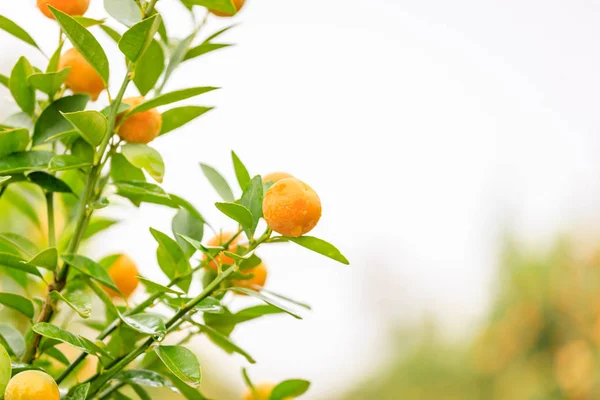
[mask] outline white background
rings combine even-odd
[[[233,148],[254,174],[285,170],[313,185],[323,200],[324,216],[313,234],[334,242],[353,263],[349,268],[294,247],[280,246],[260,252],[270,270],[268,287],[315,306],[302,322],[282,315],[251,323],[235,332],[234,339],[260,362],[249,370],[254,379],[276,381],[290,377],[304,377],[314,382],[308,399],[329,399],[363,379],[384,357],[388,329],[394,324],[418,322],[424,315],[435,315],[450,332],[466,333],[487,309],[501,235],[506,229],[533,243],[547,243],[559,232],[570,230],[589,237],[597,232],[599,189],[598,170],[600,77],[599,26],[600,4],[590,0],[551,1],[525,0],[482,1],[318,0],[251,0],[237,19],[243,23],[225,37],[239,46],[206,56],[179,69],[168,88],[213,84],[224,89],[193,100],[189,104],[216,105],[217,109],[192,124],[153,143],[163,154],[167,167],[165,188],[193,201],[211,221],[233,228],[211,205],[218,198],[199,172],[198,161],[214,165],[234,181],[228,153]],[[146,275],[159,277],[149,225],[168,232],[171,212],[151,207],[120,212],[128,221],[104,236],[92,253],[99,255],[125,250],[138,262]],[[28,29],[49,53],[58,38],[53,24],[36,11],[32,0],[0,0],[0,11]],[[206,376],[226,376],[233,380],[232,393],[241,392],[240,358],[225,356],[206,342],[200,342]],[[0,61],[0,73],[7,74],[22,53],[43,68],[43,59],[10,36],[0,33],[3,55]],[[191,28],[187,17],[173,0],[158,2],[172,34],[183,37]],[[96,30],[111,52],[114,86],[122,79],[123,67],[114,45]],[[102,17],[101,1],[93,0],[88,17]],[[13,112],[3,88],[0,117]],[[230,21],[214,20],[205,31],[210,33]]]

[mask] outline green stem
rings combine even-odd
[[[48,241],[49,247],[56,247],[56,237],[55,224],[54,201],[54,194],[51,192],[45,193],[47,210],[48,232]]]

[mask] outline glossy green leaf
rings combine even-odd
[[[67,113],[80,111],[84,110],[90,98],[86,95],[74,95],[61,98],[55,101],[45,108],[36,123],[33,136],[33,146],[43,144],[48,138],[64,132],[73,131],[72,125],[63,117],[62,113]]]
[[[37,89],[50,96],[52,96],[57,92],[58,92],[70,73],[71,68],[68,67],[56,72],[42,73],[35,73],[31,74],[28,78],[29,85],[36,89]]]
[[[146,51],[136,64],[136,67],[134,73],[134,83],[142,96],[146,96],[156,85],[165,68],[165,57],[164,52],[160,44],[155,40],[153,40]],[[164,126],[164,116],[163,118],[163,128]]]
[[[83,318],[88,318],[91,316],[92,308],[92,299],[89,293],[78,288],[73,290],[67,291],[64,295],[56,291],[50,292],[50,295],[53,299],[62,301],[65,303],[76,312]]]
[[[127,115],[130,116],[136,113],[146,111],[157,107],[162,106],[187,99],[193,97],[218,89],[217,87],[196,87],[194,88],[183,89],[161,95],[149,100],[131,109]]]
[[[245,207],[239,204],[235,203],[215,203],[215,206],[224,214],[237,222],[245,228],[251,228],[254,224],[254,219],[250,211]]]
[[[112,279],[104,268],[89,258],[80,255],[70,254],[66,254],[61,257],[64,261],[82,273],[102,284],[118,292],[119,291]]]
[[[204,55],[208,53],[232,46],[232,44],[228,44],[206,43],[201,44],[196,46],[188,50],[185,56],[183,61],[186,61]]]
[[[263,193],[264,188],[263,185],[262,178],[257,175],[251,181],[244,191],[239,203],[247,208],[253,216],[254,222],[250,228],[252,232],[256,229],[258,222],[263,215],[262,207],[264,194]]]
[[[93,27],[91,26],[101,25],[105,23],[107,21],[104,19],[95,19],[83,16],[73,16],[74,19],[80,24],[86,28]]]
[[[280,383],[274,388],[270,395],[269,400],[282,400],[299,397],[308,391],[311,383],[305,380],[295,379],[291,380],[287,380]]]
[[[49,193],[73,193],[71,188],[62,180],[50,174],[40,171],[36,171],[38,172],[33,172],[27,175],[27,179],[31,182],[39,186],[45,191]]]
[[[154,371],[146,370],[132,369],[124,370],[118,373],[113,379],[119,381],[123,382],[136,384],[149,387],[168,387],[170,388],[174,386],[169,380],[159,373]]]
[[[225,179],[217,170],[210,166],[202,163],[200,165],[203,172],[206,177],[217,192],[221,196],[225,202],[229,202],[230,203],[234,201],[234,196],[232,191],[229,185]]]
[[[45,143],[51,143],[57,141],[61,141],[65,146],[70,148],[77,140],[77,139],[81,138],[80,134],[74,128],[73,130],[62,132],[50,137],[45,140]]]
[[[80,134],[85,141],[89,143],[91,146],[96,147],[101,144],[107,132],[108,122],[106,117],[98,111],[90,110],[82,111],[67,113],[62,114]]]
[[[285,242],[289,241],[330,258],[348,266],[349,262],[337,248],[331,244],[319,238],[308,236],[303,236],[301,237],[275,237],[271,239],[271,242]]]
[[[234,15],[237,11],[232,0],[182,0],[183,4],[196,5],[203,6],[211,10],[215,10],[224,13]]]
[[[234,287],[227,289],[237,292],[245,294],[263,301],[268,304],[279,309],[288,314],[298,319],[302,319],[302,317],[294,311],[287,307],[268,297],[267,297],[260,293],[256,291],[244,288],[238,287]]]
[[[24,353],[25,347],[25,341],[23,337],[19,331],[12,326],[3,324],[0,324],[0,342],[5,348],[9,353],[19,357]]]
[[[123,34],[118,44],[121,51],[131,62],[137,62],[143,55],[152,42],[154,37],[157,32],[161,22],[161,18],[159,14],[156,14],[136,24]]]
[[[22,152],[26,150],[30,140],[29,133],[26,129],[10,129],[12,130],[0,131],[0,159],[8,155],[13,153]]]
[[[20,57],[12,70],[9,82],[9,89],[19,107],[27,114],[32,115],[35,110],[35,90],[28,82],[29,76],[33,74],[33,68],[29,62],[25,57]]]
[[[40,48],[33,38],[22,28],[11,20],[5,17],[0,15],[0,28],[10,34],[28,44],[40,50]]]
[[[173,239],[161,232],[151,228],[150,230],[154,238],[159,244],[157,251],[157,257],[160,268],[167,276],[171,280],[175,278],[183,276],[187,274],[191,271],[191,266],[180,245]],[[178,282],[179,287],[186,292],[188,291],[191,281],[191,276]]]
[[[160,154],[154,149],[144,144],[138,144],[128,143],[121,148],[122,153],[129,162],[134,166],[145,170],[153,178],[158,182],[161,183],[163,179],[165,170],[164,169],[164,163]]]
[[[162,135],[174,130],[190,122],[213,109],[213,107],[191,106],[182,106],[184,107],[175,108],[167,111],[162,114],[162,127],[160,135]]]
[[[140,276],[139,279],[141,283],[145,286],[147,291],[152,294],[157,293],[169,293],[178,295],[183,294],[182,292],[162,285]]]
[[[85,168],[91,166],[92,164],[90,161],[83,160],[76,156],[72,155],[59,155],[53,157],[50,161],[48,165],[48,170],[51,172],[55,172],[68,170],[75,169]]]
[[[27,317],[27,318],[32,319],[34,315],[34,307],[32,302],[27,298],[17,294],[0,292],[0,303],[19,312]]]
[[[133,0],[104,0],[104,7],[108,14],[123,24],[129,27],[141,21],[142,19],[142,12],[137,3]]]
[[[28,263],[28,264],[50,270],[55,270],[58,263],[58,252],[55,247],[44,250],[33,257]]]
[[[76,49],[99,74],[106,85],[109,81],[109,64],[107,56],[101,46],[92,34],[82,25],[73,18],[53,7],[49,7],[55,18],[68,38]]]
[[[198,386],[201,382],[201,374],[200,365],[198,359],[191,351],[184,347],[180,346],[156,346],[155,352],[167,368],[179,379],[188,384]]]
[[[75,387],[75,388],[72,393],[68,395],[65,399],[66,400],[86,400],[89,389],[91,384],[90,383],[86,383]]]
[[[177,205],[186,210],[197,219],[202,221],[206,224],[208,225],[208,223],[204,217],[202,215],[191,203],[184,199],[176,195],[172,194],[170,194],[170,196]]]
[[[43,323],[38,323],[32,327],[32,330],[42,336],[59,341],[59,342],[66,343],[86,353],[98,356],[104,356],[109,358],[113,358],[108,353],[91,341],[82,336],[73,333],[58,327],[52,324],[41,322]]]
[[[142,170],[134,166],[120,153],[115,153],[111,158],[111,177],[114,182],[123,181],[145,181],[145,176]]]
[[[33,266],[28,264],[21,258],[11,254],[5,253],[0,253],[0,267],[4,267],[11,268],[17,270],[42,278],[42,276],[38,270]]]
[[[133,329],[143,334],[155,336],[162,338],[166,335],[166,329],[164,320],[161,315],[152,313],[142,313],[123,317],[122,318],[123,322]]]
[[[195,251],[195,250],[190,244],[177,235],[181,234],[192,238],[200,242],[202,240],[204,232],[204,222],[185,209],[182,208],[177,212],[172,221],[172,231],[177,241],[184,251],[187,258],[191,257]]]
[[[207,314],[203,316],[206,324],[226,335],[228,335],[232,332],[236,325],[242,323],[254,320],[268,315],[279,314],[285,312],[278,308],[270,305],[259,305],[240,310],[233,314],[227,311],[222,314]]]
[[[232,159],[237,180],[242,191],[246,189],[248,185],[251,181],[250,174],[245,166],[234,151],[232,151]]]
[[[135,204],[138,205],[142,202],[144,202],[163,205],[174,208],[178,208],[178,205],[172,200],[168,194],[157,185],[145,182],[127,181],[123,181],[121,182],[115,182],[115,186],[119,195],[129,199]]]

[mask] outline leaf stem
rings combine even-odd
[[[48,192],[45,194],[47,210],[48,230],[48,241],[49,247],[56,247],[56,237],[55,224],[54,201],[54,195],[52,192]]]

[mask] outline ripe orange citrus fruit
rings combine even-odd
[[[314,190],[307,184],[295,178],[286,178],[279,181],[269,188],[264,197],[263,204],[263,210],[264,218],[271,229],[285,236],[296,237],[302,236],[312,230],[316,225],[320,219],[322,210],[320,199]]]
[[[263,263],[262,263],[257,266],[253,268],[246,270],[242,271],[243,275],[248,275],[252,274],[253,276],[249,279],[232,280],[233,286],[256,290],[255,285],[261,288],[265,285],[267,277],[267,270]],[[241,292],[236,294],[242,294]]]
[[[54,16],[48,7],[51,6],[71,16],[83,16],[88,9],[91,0],[37,0],[37,6],[45,16],[54,20]]]
[[[275,183],[283,179],[289,178],[293,178],[294,177],[290,174],[283,172],[274,172],[269,174],[268,174],[263,177],[263,183],[266,183],[271,182]]]
[[[118,123],[117,134],[124,140],[130,143],[137,143],[146,144],[154,140],[160,133],[162,125],[162,117],[155,107],[149,110],[141,112],[128,116],[126,111],[119,118]],[[123,103],[130,105],[132,108],[141,104],[146,100],[143,96],[124,99]]]
[[[108,273],[123,296],[127,298],[133,293],[139,284],[139,277],[138,279],[139,272],[136,265],[132,259],[123,254],[119,256],[109,268]],[[113,290],[106,288],[104,289],[113,297],[121,297],[121,295]]]
[[[208,266],[212,269],[216,271],[218,270],[218,265],[232,265],[236,262],[232,258],[228,256],[223,253],[219,253],[213,260],[209,262]],[[220,246],[229,241],[236,233],[230,232],[221,232],[220,234],[210,239],[206,244],[207,246],[211,246],[215,247]],[[229,245],[229,251],[233,253],[236,249],[239,237],[236,237]],[[204,258],[206,261],[207,257],[205,254]]]
[[[106,87],[104,82],[99,74],[75,48],[71,48],[60,56],[58,68],[60,70],[70,66],[71,69],[65,82],[67,87],[74,93],[88,94],[95,101]]]
[[[44,372],[35,370],[27,370],[15,375],[9,382],[5,392],[4,400],[60,400],[59,388],[53,378]]]
[[[240,11],[243,6],[244,6],[245,0],[233,0],[233,4],[236,10],[236,13]],[[235,15],[235,13],[231,14],[215,10],[209,10],[215,15],[221,17],[231,17]]]

